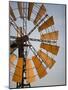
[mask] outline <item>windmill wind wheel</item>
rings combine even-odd
[[[57,43],[59,38],[59,31],[55,29],[55,25],[54,16],[49,16],[49,14],[47,12],[46,4],[29,3],[23,2],[10,2],[9,5],[9,15],[10,33],[10,65],[10,85],[12,80],[13,84],[14,82],[14,87],[11,85],[11,88],[16,88],[32,87],[31,84],[32,82],[36,82],[38,77],[39,79],[39,80],[47,76],[48,74],[47,69],[51,70],[53,67],[54,69],[55,63],[58,61],[54,60],[54,57],[56,57],[59,51],[60,47]],[[32,33],[35,32],[37,30],[40,36],[38,38],[30,36],[34,34]],[[31,25],[29,26],[33,28],[31,29],[30,27],[29,30],[28,32],[28,27],[27,25],[30,21],[33,25],[32,27]],[[36,51],[36,43],[39,42],[39,47]],[[32,55],[29,56],[31,50],[32,54]],[[32,42],[33,43],[34,41],[35,45],[33,46]]]

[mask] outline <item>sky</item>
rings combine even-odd
[[[31,84],[33,86],[42,86],[57,85],[64,85],[65,83],[65,5],[53,4],[44,4],[44,5],[47,10],[47,12],[49,16],[53,16],[54,18],[55,26],[54,24],[55,30],[58,30],[59,32],[59,38],[57,44],[59,47],[60,45],[60,48],[57,56],[54,57],[54,59],[56,62],[56,63],[52,69],[50,71],[48,68],[47,72],[48,72],[47,76],[46,76],[43,78]],[[38,31],[38,27],[31,35],[30,37],[39,38],[40,37],[40,33]],[[27,23],[28,33],[30,29],[31,30],[34,26],[33,22],[32,21],[28,21],[27,19]],[[37,51],[39,48],[40,43],[35,42],[31,42],[33,46],[34,46]],[[17,26],[22,26],[22,21],[23,20],[19,19],[15,22],[19,25]],[[15,35],[16,32],[14,30],[10,32],[10,35]],[[17,10],[16,9],[15,13],[18,18],[19,14]],[[31,58],[33,54],[30,50],[29,57]],[[13,8],[17,7],[16,6],[16,4],[13,4]],[[47,30],[51,31],[51,28],[50,28]],[[13,29],[11,26],[11,31]]]

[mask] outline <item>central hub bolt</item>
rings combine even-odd
[[[22,38],[22,41],[25,42],[29,40],[28,36],[26,35],[25,34]]]

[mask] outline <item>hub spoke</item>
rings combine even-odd
[[[33,38],[29,38],[30,41],[37,41],[43,43],[41,42],[50,43],[56,43],[56,41],[46,40],[37,39]]]

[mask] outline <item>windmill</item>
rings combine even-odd
[[[9,21],[10,27],[12,26],[16,32],[16,35],[15,36],[11,36],[10,34],[10,59],[9,63],[13,65],[15,69],[13,74],[12,77],[12,82],[13,80],[16,84],[15,88],[20,88],[31,87],[31,83],[35,81],[36,81],[36,76],[38,76],[40,80],[41,79],[47,75],[47,68],[51,69],[54,65],[57,62],[53,59],[52,55],[55,56],[57,55],[59,50],[59,46],[57,44],[58,36],[59,32],[58,31],[54,29],[55,21],[54,23],[54,18],[53,16],[49,16],[47,13],[46,6],[45,8],[44,4],[31,3],[29,2],[30,3],[22,2],[10,2],[9,7]],[[37,27],[38,29],[39,34],[40,32],[40,38],[36,39],[37,38],[32,38],[28,37],[36,30]],[[32,22],[34,25],[34,27],[27,33],[28,28],[27,27],[27,20]],[[32,41],[36,43],[36,42],[40,42],[40,49],[37,51],[30,41]],[[27,55],[28,57],[28,48],[32,51],[34,55],[33,54],[32,58],[28,58]],[[16,59],[17,57],[15,53],[14,55],[14,53],[17,48],[18,50],[18,59],[16,65],[13,64],[15,63],[13,63]],[[22,25],[20,28],[17,24],[19,23],[16,22],[18,18],[20,18],[21,21],[22,19]],[[18,10],[19,16],[19,17],[16,17],[14,12],[16,11],[14,10]],[[12,8],[12,4],[15,3],[17,7],[16,8]],[[50,32],[48,32],[47,29],[50,28],[53,30]],[[38,8],[38,12],[37,13],[34,9],[34,6],[37,10]],[[32,15],[33,13],[35,16],[35,17],[33,20]],[[36,75],[34,69],[35,69],[37,73]],[[11,73],[10,71],[10,75],[11,77]],[[51,55],[47,54],[50,53]],[[12,29],[10,28],[9,28],[10,30]],[[45,33],[43,32],[44,30],[45,32]],[[33,66],[34,64],[34,68]],[[11,65],[10,66],[11,68]]]

